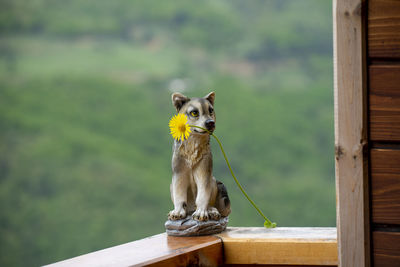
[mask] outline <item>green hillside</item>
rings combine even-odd
[[[170,99],[171,92],[181,89],[187,96],[203,96],[212,91],[216,91],[217,136],[221,139],[234,171],[248,193],[268,217],[280,226],[335,226],[332,48],[331,1],[262,1],[211,1],[112,1],[104,0],[80,1],[42,0],[38,1],[4,0],[0,5],[0,266],[35,266],[49,263],[163,232],[166,214],[173,208],[169,193],[172,138],[169,134],[168,121],[175,112]],[[229,226],[262,226],[263,221],[237,188],[226,166],[218,146],[213,139],[214,175],[226,185],[233,204]]]

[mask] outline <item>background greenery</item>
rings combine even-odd
[[[333,151],[332,31],[331,2],[318,0],[288,1],[249,1],[237,0],[181,1],[37,0],[2,0],[0,7],[0,266],[25,266],[46,264],[162,232],[167,213],[172,207],[169,192],[172,138],[169,134],[168,120],[175,113],[170,100],[171,92],[179,90],[190,96],[203,96],[213,89],[216,93],[217,135],[222,141],[235,172],[247,191],[267,216],[281,226],[335,226],[334,164]],[[212,141],[216,177],[226,184],[231,198],[233,211],[230,217],[230,226],[262,226],[263,221],[238,190],[231,177],[216,143]]]

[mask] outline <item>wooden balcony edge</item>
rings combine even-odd
[[[280,227],[273,229],[268,229],[260,227],[253,228],[231,227],[224,232],[218,235],[222,240],[224,248],[224,264],[260,264],[283,265],[302,265],[335,266],[338,264],[337,249],[337,235],[336,228],[313,228],[307,227],[303,228],[293,227]]]
[[[336,228],[294,228],[280,227],[273,229],[268,229],[260,227],[229,227],[222,233],[214,236],[194,237],[173,237],[161,234],[87,254],[48,265],[52,267],[81,266],[143,266],[147,265],[158,266],[170,266],[177,265],[181,266],[192,265],[212,266],[253,264],[272,265],[291,265],[338,266]]]

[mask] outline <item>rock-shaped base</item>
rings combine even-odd
[[[213,220],[203,221],[195,221],[189,214],[185,219],[179,220],[167,220],[165,223],[166,233],[171,236],[195,236],[210,235],[219,233],[224,231],[229,221],[229,217],[223,217],[217,221]]]

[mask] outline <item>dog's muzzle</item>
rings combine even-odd
[[[210,131],[213,131],[215,128],[215,121],[213,120],[206,120],[205,123],[206,129]]]

